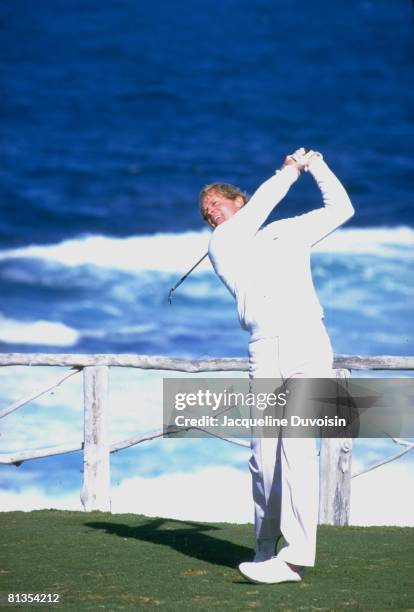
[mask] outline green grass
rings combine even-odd
[[[214,524],[178,521],[134,515],[113,515],[102,513],[67,512],[50,510],[27,513],[15,512],[0,514],[0,591],[3,595],[8,592],[56,592],[62,595],[64,610],[239,610],[373,610],[414,610],[414,529],[390,527],[347,528],[319,527],[317,565],[308,571],[303,582],[278,585],[255,585],[247,583],[236,571],[239,561],[252,559],[253,529],[251,525]],[[2,603],[1,610],[21,608]],[[30,605],[23,608],[37,610],[46,607]]]

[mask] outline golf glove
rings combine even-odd
[[[324,159],[321,153],[301,147],[292,154],[290,155],[299,165],[301,170],[307,171],[309,170],[309,166],[312,161],[317,158]]]

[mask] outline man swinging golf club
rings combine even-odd
[[[250,333],[249,350],[249,378],[278,378],[284,380],[297,377],[334,377],[332,345],[323,322],[323,311],[313,285],[310,263],[310,248],[348,220],[355,211],[344,188],[319,153],[302,148],[286,158],[282,168],[261,185],[250,199],[236,187],[221,182],[206,186],[200,193],[201,214],[214,231],[210,240],[208,253],[215,271],[236,300],[241,326]],[[315,438],[281,437],[254,437],[251,442],[252,454],[249,465],[251,471],[255,514],[255,556],[253,562],[240,563],[239,570],[244,577],[255,583],[275,583],[301,580],[304,568],[314,565],[318,511],[318,471]],[[303,170],[311,172],[322,194],[323,206],[305,214],[279,220],[262,227],[273,208],[280,203]],[[281,535],[285,544],[276,556],[276,544]]]

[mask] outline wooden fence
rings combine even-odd
[[[10,453],[0,453],[0,464],[20,465],[23,461],[83,450],[84,471],[81,501],[85,511],[110,511],[110,453],[162,436],[162,429],[131,437],[113,444],[109,443],[107,399],[108,395],[108,368],[113,367],[129,367],[142,369],[179,371],[189,373],[201,373],[221,371],[248,371],[248,360],[241,358],[229,358],[202,360],[192,360],[166,357],[113,354],[50,354],[2,353],[0,357],[0,366],[50,366],[71,367],[63,376],[61,374],[45,388],[39,389],[0,410],[0,419],[56,387],[74,375],[83,374],[84,404],[84,441],[74,445],[63,445],[35,450]],[[349,521],[352,447],[352,438],[322,439],[320,457],[320,503],[319,522],[323,524],[346,525]],[[414,370],[414,357],[382,356],[343,356],[335,356],[334,365],[338,377],[347,378],[353,370]],[[380,462],[364,471],[369,471],[410,451],[414,445],[399,439],[393,439],[398,444],[404,445],[404,449],[395,455]],[[243,446],[249,446],[245,441],[227,440]],[[177,432],[184,428],[177,428]]]

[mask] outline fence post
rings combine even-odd
[[[321,442],[320,459],[320,487],[319,510],[319,523],[333,525],[349,525],[351,481],[352,438],[322,438]],[[337,378],[347,379],[350,374],[349,370],[343,369],[337,369],[336,374]]]
[[[81,501],[85,511],[97,510],[110,512],[110,466],[107,400],[108,390],[108,366],[88,366],[83,368],[84,384],[84,432],[83,465],[84,469],[83,480],[83,485],[81,493]]]

